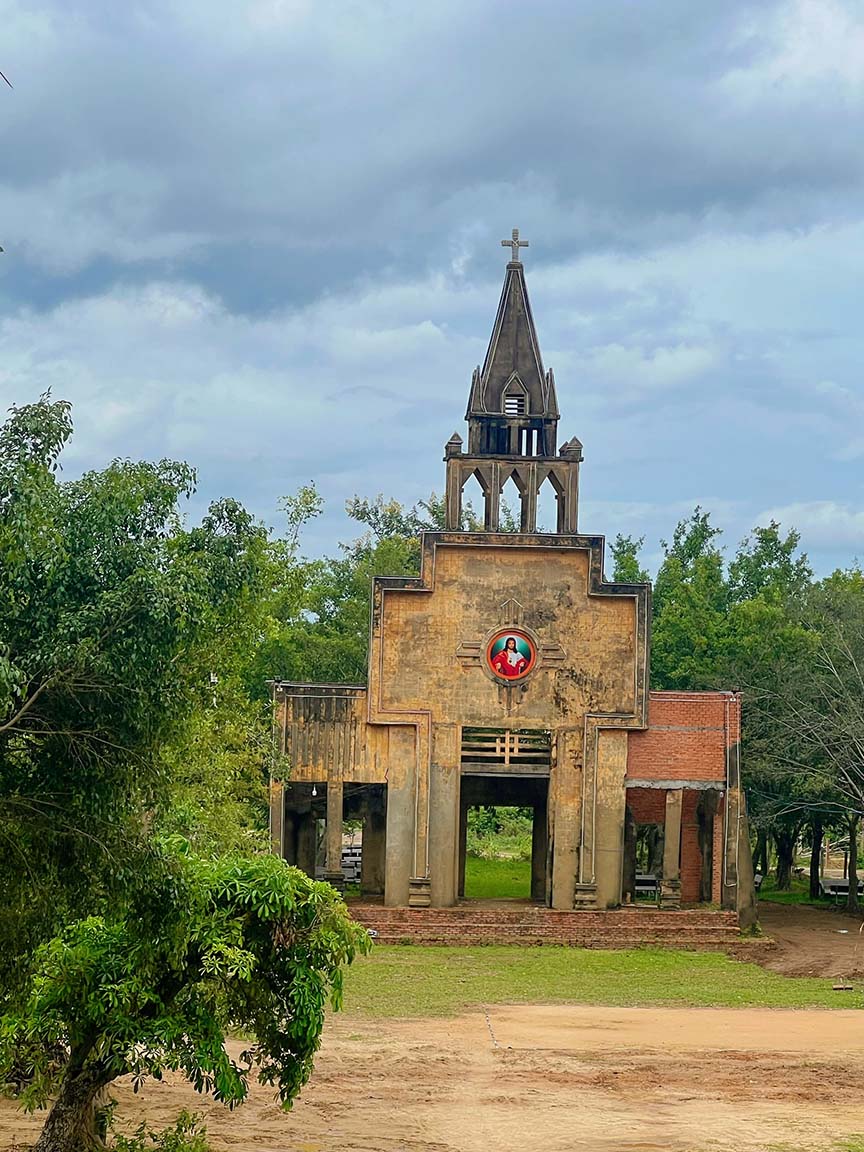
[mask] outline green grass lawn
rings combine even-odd
[[[834,900],[822,897],[811,899],[809,893],[809,877],[793,877],[792,886],[790,890],[778,891],[775,886],[775,879],[771,876],[766,876],[759,891],[759,899],[767,902],[791,905],[807,905],[823,907],[830,907],[834,905]]]
[[[530,898],[531,865],[529,860],[493,858],[489,859],[468,855],[466,859],[465,894],[466,899],[483,899]]]
[[[829,979],[783,977],[752,964],[735,961],[723,955],[647,949],[612,951],[586,950],[556,946],[530,948],[497,946],[463,948],[377,945],[369,958],[357,960],[346,976],[344,1008],[349,1013],[377,1017],[451,1015],[484,1003],[572,1003],[639,1006],[656,1005],[795,1008],[864,1008],[864,992],[834,993]]]

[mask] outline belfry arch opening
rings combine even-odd
[[[486,520],[487,502],[487,492],[478,475],[475,471],[468,477],[463,486],[461,494],[461,511],[459,529],[472,531],[478,524],[482,526]]]
[[[504,483],[501,490],[500,505],[500,522],[499,526],[502,531],[525,531],[524,520],[524,490],[514,474],[510,474]]]
[[[537,498],[537,531],[545,533],[558,533],[562,531],[562,487],[554,475],[550,474],[543,481],[539,488]]]

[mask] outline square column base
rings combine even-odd
[[[597,888],[596,884],[584,884],[576,883],[574,893],[574,910],[597,910]]]
[[[660,892],[659,905],[661,909],[678,910],[681,905],[681,887],[680,880],[664,880],[660,881]]]
[[[336,872],[331,872],[325,871],[323,875],[322,879],[343,894],[345,890],[345,881],[343,873],[340,870]]]
[[[411,877],[409,884],[409,908],[427,908],[431,906],[431,882],[429,877]]]

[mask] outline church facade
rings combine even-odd
[[[543,365],[518,249],[524,245],[515,232],[486,360],[473,374],[467,412],[467,445],[456,433],[446,445],[446,530],[424,534],[419,577],[376,577],[372,593],[367,686],[274,683],[275,734],[288,772],[271,784],[271,831],[274,850],[314,875],[321,823],[326,820],[326,878],[341,884],[342,820],[362,819],[361,893],[393,907],[452,907],[464,897],[467,813],[475,805],[519,806],[533,810],[531,900],[558,910],[604,910],[635,901],[637,886],[637,844],[644,844],[646,828],[661,837],[662,849],[654,861],[661,907],[709,903],[736,910],[743,900],[742,845],[749,854],[739,779],[740,699],[732,692],[674,693],[649,691],[650,585],[612,583],[604,577],[604,538],[579,531],[578,508],[582,445],[575,437],[558,446],[559,415],[554,377]],[[483,493],[483,531],[464,531],[463,491],[476,478]],[[501,489],[512,479],[519,494],[518,531],[501,531]],[[556,530],[538,530],[538,501],[545,484],[555,493]]]

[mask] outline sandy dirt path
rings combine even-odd
[[[759,919],[764,932],[776,941],[777,947],[763,963],[764,967],[785,975],[804,976],[848,977],[864,975],[864,934],[862,921],[829,908],[775,904],[765,901],[759,905]]]
[[[204,1113],[214,1149],[265,1152],[592,1152],[761,1152],[785,1141],[790,1148],[827,1149],[833,1140],[864,1129],[864,1106],[853,1087],[864,1078],[864,1017],[859,1012],[497,1006],[454,1019],[377,1021],[340,1016],[329,1022],[315,1075],[291,1114],[282,1113],[265,1090],[255,1087],[246,1106],[232,1114],[200,1098],[182,1082],[150,1083],[137,1098],[125,1084],[118,1091],[121,1115],[133,1125],[145,1116],[155,1127],[168,1124],[184,1106]],[[20,1116],[10,1102],[0,1103],[0,1150],[35,1136],[40,1120]]]

